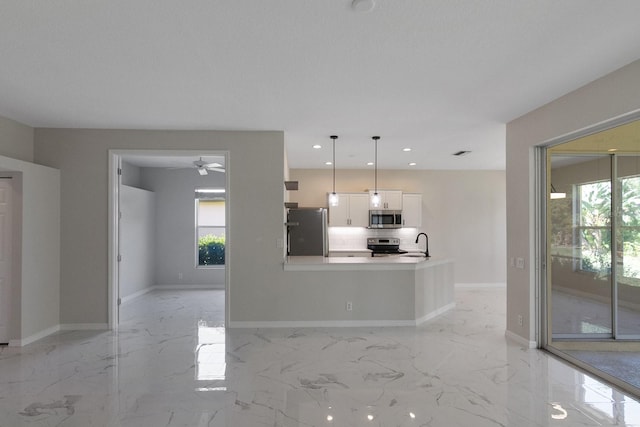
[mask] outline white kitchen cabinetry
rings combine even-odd
[[[329,226],[335,226],[360,227],[368,227],[369,223],[369,195],[366,193],[338,193],[339,201],[337,206],[329,206]]]
[[[421,227],[422,223],[422,195],[418,194],[404,193],[402,196],[402,203],[403,227]]]
[[[402,191],[396,190],[379,190],[378,193],[380,197],[381,202],[379,207],[375,207],[370,204],[368,209],[377,210],[403,210],[403,204]],[[374,190],[369,190],[369,198],[374,194]]]

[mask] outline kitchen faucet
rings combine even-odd
[[[417,245],[419,241],[419,237],[422,235],[424,235],[426,240],[426,245],[424,255],[425,253],[425,257],[430,258],[428,246],[428,237],[426,233],[422,232],[418,234],[416,238],[415,242]]]

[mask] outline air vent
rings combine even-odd
[[[471,151],[462,150],[453,154],[454,156],[458,156],[459,157],[464,156],[470,153]]]

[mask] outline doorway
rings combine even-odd
[[[541,236],[541,295],[542,347],[587,369],[634,393],[640,392],[640,375],[632,374],[640,361],[640,122],[636,116],[594,129],[543,148],[544,166],[539,172],[543,178]]]
[[[111,150],[110,155],[110,198],[109,203],[110,215],[109,326],[117,330],[120,304],[152,290],[161,289],[200,289],[217,288],[225,290],[225,308],[228,300],[228,269],[221,265],[216,269],[206,269],[198,268],[196,247],[198,242],[194,211],[198,194],[195,190],[200,187],[210,187],[212,182],[228,196],[226,191],[229,187],[228,152],[215,151],[141,150]],[[228,227],[225,223],[224,237],[229,238]],[[229,204],[225,203],[225,215],[228,219]],[[145,247],[148,256],[140,256]],[[229,315],[225,309],[225,325]]]

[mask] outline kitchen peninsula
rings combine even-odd
[[[283,267],[288,275],[300,275],[298,280],[313,284],[317,290],[315,303],[319,306],[331,308],[322,313],[323,318],[308,324],[322,326],[403,326],[418,325],[441,314],[454,307],[454,264],[452,260],[411,256],[395,257],[343,257],[297,256],[286,258]]]

